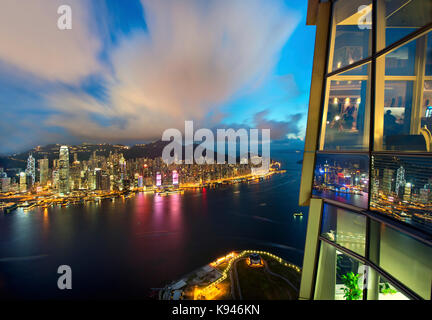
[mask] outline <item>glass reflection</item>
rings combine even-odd
[[[352,295],[353,300],[361,300],[363,297],[363,284],[366,273],[367,267],[357,260],[346,254],[339,251],[331,245],[322,241],[321,244],[314,300],[348,300],[345,289],[349,287],[343,277],[355,277],[356,286],[355,295]]]
[[[336,155],[322,154],[317,155],[314,177],[313,194],[324,198],[331,199],[366,209],[368,205],[369,167],[369,157],[366,155],[346,155],[338,154]]]
[[[378,155],[372,156],[371,199],[370,207],[382,213],[404,222],[415,225],[420,228],[426,231],[432,232],[432,159],[425,157],[393,156]]]
[[[333,71],[363,59],[370,55],[370,40],[372,24],[371,23],[372,2],[369,0],[356,0],[352,1],[337,1],[334,5],[333,9],[332,38],[330,49],[330,60],[329,71]]]
[[[388,46],[401,39],[419,28],[432,22],[432,2],[429,0],[378,0],[378,13],[381,18],[381,14],[385,14],[385,23],[386,27],[385,34],[385,45]]]
[[[369,104],[367,100],[368,80],[333,80],[329,82],[329,92],[326,105],[327,109],[323,116],[323,123],[321,148],[328,150],[366,150],[368,147],[368,131],[366,127],[367,114],[366,110]]]
[[[366,234],[366,217],[362,215],[350,212],[346,210],[329,205],[325,205],[324,210],[321,235],[329,240],[338,244],[352,251],[364,256],[365,252]]]

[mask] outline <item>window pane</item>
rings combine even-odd
[[[363,282],[367,267],[357,260],[339,251],[331,245],[322,241],[321,244],[317,276],[314,300],[348,300],[344,293],[344,289],[348,289],[349,287],[344,280],[344,277],[354,276],[356,280],[352,282],[357,284],[357,288],[353,291],[351,297],[357,300],[361,300],[363,293]]]
[[[425,75],[428,76],[432,76],[432,32],[429,32],[428,34],[427,41],[426,58],[426,62]]]
[[[416,41],[412,41],[407,44],[393,51],[386,55],[385,62],[385,74],[393,76],[412,76],[416,74],[414,70],[415,66],[416,50]]]
[[[367,299],[370,300],[411,300],[388,280],[373,269],[369,268],[368,280],[367,293]]]
[[[321,197],[338,201],[366,209],[368,208],[369,163],[369,157],[366,155],[345,155],[339,154],[335,155],[323,154],[317,154],[314,176],[313,194]]]
[[[388,150],[410,150],[425,149],[425,144],[424,143],[420,146],[413,145],[414,139],[410,137],[410,124],[413,96],[413,81],[386,81],[385,84],[384,120],[384,132],[386,148]]]
[[[385,12],[386,33],[385,34],[385,45],[388,46],[399,40],[407,35],[429,23],[432,22],[432,1],[428,0],[379,0],[379,8]],[[379,12],[377,16],[381,17],[381,12]]]
[[[421,124],[422,128],[427,128],[431,133],[432,131],[432,80],[428,81],[424,81],[423,103],[422,114]]]
[[[372,159],[371,196],[370,208],[399,220],[415,226],[423,230],[432,234],[432,158],[424,157],[420,157],[385,155],[373,155]]]
[[[369,140],[369,116],[370,104],[367,92],[369,90],[367,76],[353,77],[355,76],[334,76],[328,83],[327,96],[326,103],[324,107],[323,120],[320,148],[327,150],[368,150]]]
[[[418,241],[413,238],[394,229],[382,224],[380,229],[379,254],[379,261],[374,261],[377,265],[397,279],[405,286],[409,288],[420,296],[425,299],[431,299],[432,267],[432,248],[423,243]]]
[[[325,205],[324,208],[321,235],[329,240],[338,244],[352,251],[364,256],[365,252],[366,226],[366,217],[362,215],[355,213],[330,205]]]
[[[428,152],[432,151],[432,124],[431,89],[432,77],[427,75],[431,58],[432,50],[428,47],[432,32],[413,41],[389,53],[385,57],[377,58],[376,102],[375,107],[377,114],[375,121],[375,150],[421,151]],[[385,74],[380,74],[383,70],[385,65]]]
[[[333,19],[332,40],[330,48],[330,61],[329,71],[333,71],[368,57],[370,54],[369,50],[370,46],[371,26],[371,20],[372,0],[351,0],[349,1],[338,1],[334,4],[333,11]]]

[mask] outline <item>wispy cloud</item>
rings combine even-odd
[[[104,39],[100,39],[101,34],[93,31],[85,0],[74,0],[71,5],[73,9],[73,31],[69,33],[57,30],[57,5],[62,1],[52,0],[36,0],[24,2],[3,0],[0,6],[0,38],[7,40],[0,42],[0,61],[44,80],[76,85],[72,90],[70,86],[59,86],[58,90],[45,91],[42,96],[50,112],[39,126],[58,127],[67,131],[69,135],[83,139],[118,141],[131,139],[146,140],[160,137],[164,129],[173,127],[182,128],[185,120],[203,121],[210,113],[217,115],[219,106],[230,99],[237,91],[248,87],[255,88],[268,76],[279,59],[281,49],[300,21],[301,15],[285,7],[282,0],[213,0],[209,1],[141,0],[147,28],[129,32],[118,39],[105,54],[111,68],[105,68],[99,57]],[[84,78],[95,74],[103,78],[105,99],[99,99],[89,90],[80,89],[79,85]],[[263,113],[255,119],[259,125],[270,125],[278,128],[276,137],[283,136],[280,132],[292,130],[282,123],[268,121]]]

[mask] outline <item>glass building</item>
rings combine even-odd
[[[355,299],[374,300],[431,299],[432,281],[432,0],[339,0],[329,1],[309,0],[307,24],[316,26],[315,48],[299,204],[310,207],[301,284],[300,299],[335,300]]]

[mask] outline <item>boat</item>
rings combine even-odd
[[[296,212],[298,213],[294,213],[293,216],[295,217],[299,216],[302,217],[303,215],[303,213],[301,212]]]

